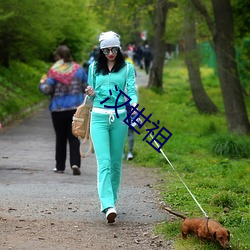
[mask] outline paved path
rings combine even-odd
[[[136,71],[137,76],[136,78],[136,82],[138,86],[139,87],[143,87],[147,86],[148,82],[148,80],[149,76],[144,73],[144,71],[137,68]]]
[[[73,176],[68,162],[65,174],[57,174],[52,171],[55,165],[54,156],[54,134],[49,113],[46,108],[40,110],[35,114],[13,127],[7,129],[0,134],[0,186],[1,208],[15,207],[15,204],[20,203],[26,204],[33,197],[35,201],[33,209],[44,207],[44,210],[48,204],[52,204],[56,197],[56,201],[66,205],[65,199],[74,200],[74,206],[78,207],[79,213],[75,213],[64,215],[76,220],[83,217],[87,220],[104,220],[103,216],[99,212],[99,201],[96,188],[96,164],[95,155],[93,154],[82,160],[82,176]],[[131,172],[132,166],[125,165],[123,171],[123,181],[121,191],[121,201],[118,206],[122,212],[126,212],[126,207],[133,207],[137,202],[138,206],[138,210],[142,209],[148,212],[148,216],[138,216],[146,212],[137,212],[128,216],[121,214],[121,219],[132,220],[139,220],[143,222],[158,221],[162,219],[161,214],[149,213],[154,206],[149,200],[149,204],[145,204],[147,197],[147,192],[150,191],[149,185],[153,185],[151,181],[144,178],[148,174],[148,170],[135,168]],[[30,217],[31,207],[28,211],[24,205],[22,213]],[[60,218],[62,215],[59,209],[53,216]],[[143,204],[150,207],[147,209],[143,208]],[[143,175],[142,179],[136,174]],[[90,211],[87,213],[83,211]]]
[[[99,235],[97,240],[92,240],[91,244],[86,240],[87,236],[83,234],[81,237],[82,241],[79,247],[72,245],[71,238],[65,243],[67,247],[61,247],[55,248],[53,244],[54,238],[50,239],[45,246],[45,241],[41,242],[40,237],[30,238],[25,233],[24,228],[15,226],[13,220],[20,218],[24,221],[29,221],[30,227],[39,228],[35,231],[43,232],[46,236],[45,228],[34,224],[34,220],[41,223],[48,220],[52,223],[91,223],[84,226],[89,234],[107,230],[104,216],[100,212],[99,201],[96,186],[96,162],[94,154],[82,160],[82,176],[73,176],[68,162],[65,174],[57,174],[52,171],[55,165],[54,156],[54,134],[48,108],[44,107],[31,116],[8,128],[0,129],[0,230],[6,232],[0,234],[0,249],[31,249],[28,244],[35,245],[32,249],[99,249],[108,243]],[[125,235],[121,242],[117,239],[111,239],[113,246],[106,249],[116,249],[121,246],[127,249],[138,249],[138,243],[132,238],[126,236],[141,230],[141,241],[148,237],[144,230],[152,232],[154,223],[165,221],[167,216],[159,207],[158,193],[152,188],[158,181],[159,177],[155,170],[124,165],[122,182],[119,201],[117,205],[118,212],[117,225],[116,232],[122,231]],[[155,245],[151,245],[152,237],[139,247],[145,249],[154,249]],[[144,74],[138,76],[138,85],[142,85],[147,78]],[[156,248],[161,249],[158,244]],[[18,219],[16,223],[21,223]],[[47,230],[52,230],[49,226]]]
[[[0,185],[1,191],[0,196],[4,196],[5,191],[8,195],[4,198],[5,202],[4,205],[8,207],[18,201],[25,202],[25,198],[30,199],[31,194],[35,196],[36,200],[44,201],[49,198],[51,203],[55,194],[62,198],[72,194],[78,200],[78,204],[83,210],[90,209],[95,215],[99,208],[99,204],[96,187],[96,162],[94,153],[82,160],[82,176],[73,176],[68,162],[65,174],[56,174],[51,171],[55,167],[54,155],[55,139],[50,116],[48,109],[45,107],[19,123],[11,127],[0,130]],[[130,195],[140,193],[140,187],[149,183],[141,183],[135,175],[130,176],[131,171],[126,172],[129,167],[125,165],[124,170],[125,178],[121,190],[121,194],[127,201],[120,206],[125,206],[129,202],[133,205],[133,199],[129,199]],[[138,85],[142,86],[147,79],[146,75],[140,72],[138,75]],[[82,204],[79,198],[87,195],[89,202]],[[140,169],[139,173],[147,174],[147,169]],[[154,220],[154,214],[148,218],[143,218],[143,220]],[[133,220],[136,215],[127,217],[128,220]],[[129,185],[134,183],[141,185],[132,187]],[[73,214],[73,217],[78,217],[78,214]],[[141,202],[146,198],[142,196]],[[91,219],[87,215],[85,219]],[[86,196],[82,199],[86,201]],[[98,216],[99,220],[103,216]],[[12,197],[9,199],[10,192]],[[60,217],[60,213],[56,213]],[[137,200],[139,203],[139,196]]]

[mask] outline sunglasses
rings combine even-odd
[[[102,49],[103,54],[105,55],[109,55],[109,54],[111,50],[112,54],[117,54],[118,50],[118,47],[114,47],[110,49],[106,48]]]

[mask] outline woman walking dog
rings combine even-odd
[[[113,223],[117,215],[116,207],[115,207],[118,197],[118,191],[120,184],[122,159],[124,146],[126,139],[128,127],[123,121],[127,116],[126,107],[124,106],[117,108],[119,118],[116,116],[114,108],[107,108],[104,106],[110,106],[114,107],[119,94],[119,90],[127,93],[131,100],[130,104],[135,107],[137,103],[137,97],[135,85],[135,71],[132,64],[126,63],[121,52],[120,41],[120,36],[113,31],[103,32],[99,37],[100,47],[100,52],[96,61],[91,64],[89,68],[88,81],[89,86],[86,88],[86,92],[93,101],[93,106],[91,118],[90,132],[94,147],[97,163],[98,170],[97,177],[97,185],[101,206],[101,210],[106,216],[108,223]],[[117,106],[124,104],[124,98],[119,98]]]

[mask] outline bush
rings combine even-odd
[[[16,61],[12,61],[9,68],[0,67],[0,121],[3,123],[7,122],[9,115],[18,118],[23,111],[32,107],[39,103],[46,98],[38,89],[38,85],[42,74],[46,73],[48,68],[48,64],[40,61],[36,61],[29,65]]]
[[[211,199],[210,203],[215,206],[223,208],[227,208],[232,209],[236,207],[237,205],[232,193],[224,192],[220,192],[222,193],[216,194],[211,198]]]
[[[227,136],[222,135],[213,139],[211,143],[211,150],[213,154],[217,155],[234,159],[245,158],[249,158],[250,154],[250,148],[249,143],[246,138],[242,138],[238,136],[234,135],[225,135]]]

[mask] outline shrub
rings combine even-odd
[[[212,198],[210,202],[212,205],[223,208],[227,208],[232,209],[236,207],[237,205],[235,199],[232,194],[230,194],[227,192],[220,192],[222,193],[215,194]]]
[[[238,136],[234,135],[227,135],[225,136],[223,135],[212,139],[211,146],[211,150],[213,154],[225,157],[237,159],[238,158],[249,158],[250,154],[250,148],[249,143],[246,138],[244,139]]]

